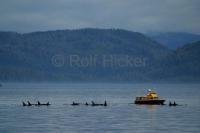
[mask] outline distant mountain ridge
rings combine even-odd
[[[50,31],[21,34],[13,32],[0,32],[0,80],[3,81],[107,81],[122,81],[141,82],[164,81],[199,81],[200,77],[198,74],[199,72],[199,65],[193,71],[194,64],[199,62],[193,61],[193,58],[199,61],[198,51],[199,53],[199,42],[192,44],[188,44],[188,46],[194,46],[188,49],[184,47],[175,51],[169,49],[153,40],[141,33],[118,29],[98,29],[86,28],[88,29]],[[95,65],[81,66],[70,64],[69,59],[72,57],[77,58],[74,62],[76,61],[80,64],[77,60],[79,58],[82,62],[89,57],[96,58]],[[186,64],[190,71],[185,71],[185,68],[180,70],[176,63],[184,62],[187,58],[191,59]],[[109,64],[104,67],[105,59]],[[194,48],[197,52],[193,52]],[[187,78],[188,73],[190,76]],[[183,59],[178,57],[184,57]],[[57,59],[54,57],[60,57]]]
[[[200,41],[200,35],[198,34],[187,33],[181,32],[167,32],[165,33],[153,32],[151,33],[150,33],[145,34],[151,38],[151,39],[155,40],[161,44],[162,44],[167,47],[171,49],[175,49],[180,48],[185,45],[189,43],[191,43],[195,42]]]

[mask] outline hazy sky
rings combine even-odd
[[[0,0],[0,30],[23,32],[28,32],[41,30],[72,29],[89,27],[98,28],[120,28],[129,30],[142,32],[157,31],[163,32],[168,31],[200,33],[200,0]]]

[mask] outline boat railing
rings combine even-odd
[[[153,97],[155,98],[151,97],[136,97],[136,100],[153,100],[160,99],[157,97]]]

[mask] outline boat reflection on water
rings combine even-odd
[[[157,108],[158,110],[160,106],[158,105],[144,104],[137,104],[135,105],[139,108],[142,107],[140,108],[145,108],[150,111],[154,111],[153,112],[157,110]],[[159,106],[159,107],[158,108],[158,106]]]

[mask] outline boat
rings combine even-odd
[[[149,88],[147,95],[145,96],[136,97],[135,102],[135,104],[141,104],[156,105],[164,105],[165,100],[160,98],[159,98],[158,94],[154,91],[153,91],[150,89]]]

